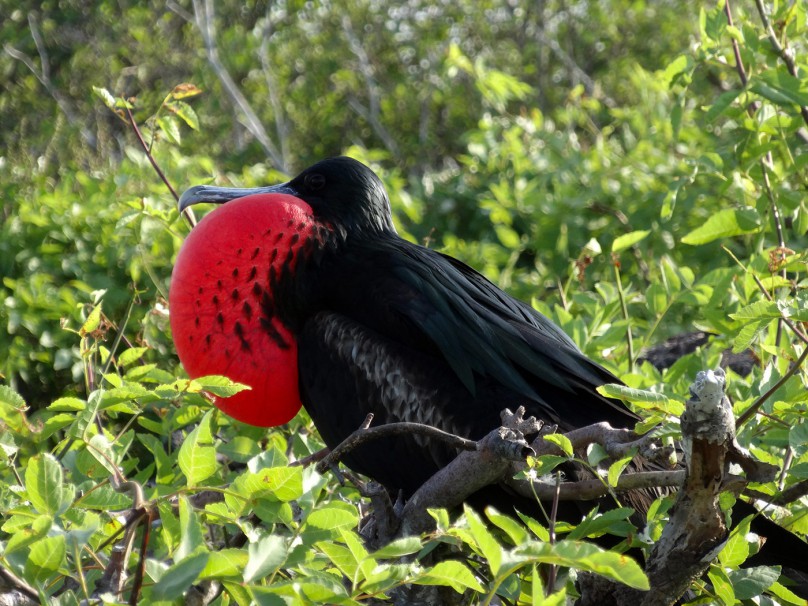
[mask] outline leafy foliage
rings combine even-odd
[[[759,405],[766,416],[749,414],[738,439],[763,460],[781,464],[788,449],[794,457],[780,484],[755,485],[758,494],[773,495],[808,478],[805,419],[806,230],[806,6],[776,2],[762,17],[754,4],[732,5],[732,26],[722,3],[685,14],[680,2],[521,3],[435,2],[274,3],[269,7],[217,2],[216,43],[223,64],[270,133],[270,147],[247,129],[212,61],[192,6],[101,2],[90,15],[79,2],[0,2],[3,77],[0,87],[1,290],[0,374],[0,562],[49,604],[73,604],[91,596],[111,604],[128,599],[136,586],[149,603],[177,603],[200,587],[221,586],[217,604],[363,604],[409,585],[434,586],[473,603],[491,603],[495,596],[516,603],[561,603],[575,592],[573,572],[548,589],[542,566],[594,571],[638,588],[648,581],[621,550],[659,537],[670,500],[656,501],[640,538],[622,510],[590,512],[579,525],[557,523],[553,545],[547,520],[515,520],[497,511],[433,512],[438,529],[424,537],[406,537],[370,554],[357,531],[361,498],[355,489],[291,464],[322,446],[305,414],[275,432],[240,425],[213,410],[205,396],[240,389],[222,378],[184,380],[171,346],[165,302],[173,259],[187,230],[168,193],[129,131],[127,109],[131,107],[155,159],[175,186],[213,179],[251,185],[272,181],[325,155],[346,152],[374,165],[389,187],[399,226],[407,236],[462,258],[557,321],[587,353],[614,369],[629,386],[618,391],[663,437],[675,436],[683,397],[696,370],[717,365],[725,348],[752,349],[759,363],[748,376],[730,375],[730,390],[738,415]],[[755,551],[742,522],[697,592],[701,599],[730,604],[766,595],[782,604],[799,603],[772,567],[738,568]],[[661,371],[642,359],[645,348],[694,327],[713,334],[708,344]],[[122,543],[136,546],[119,596],[104,573]],[[805,504],[799,501],[783,511],[779,522],[804,535],[808,530]],[[607,552],[582,541],[610,531],[620,546]],[[532,471],[549,472],[565,458],[542,458]],[[620,461],[609,470],[610,485],[623,469]]]

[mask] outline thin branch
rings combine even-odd
[[[774,165],[771,151],[767,151],[760,161],[764,185],[769,200],[774,224],[779,246],[785,249],[785,243],[780,212],[775,200],[768,173],[768,167]],[[747,87],[749,79],[743,64],[737,39],[732,36],[731,43],[736,63],[736,68],[743,87]],[[725,0],[724,8],[729,27],[734,25],[730,4],[730,0]],[[759,103],[755,102],[747,107],[748,116],[753,117],[759,107]],[[778,323],[775,343],[779,346],[782,330],[782,318]],[[782,274],[785,278],[785,269]]]
[[[613,258],[613,265],[615,276],[615,280],[623,318],[626,323],[626,331],[627,351],[629,359],[629,370],[633,372],[636,362],[633,344],[633,340],[631,328],[631,317],[629,314],[625,294],[623,290],[619,262],[617,258]]]
[[[269,42],[272,34],[272,23],[270,17],[270,5],[268,5],[265,17],[265,23],[261,33],[261,43],[259,53],[270,102],[273,110],[276,134],[279,142],[282,165],[286,173],[291,171],[289,147],[289,127],[286,120],[282,101],[278,93],[278,87],[275,79],[270,60]]]
[[[769,389],[763,394],[740,415],[735,426],[740,427],[753,417],[757,410],[764,404],[766,400],[791,378],[799,369],[808,357],[808,345],[803,351],[799,358],[794,362],[786,373]]]
[[[582,501],[593,500],[607,495],[611,492],[620,493],[656,488],[680,486],[685,472],[681,470],[670,470],[626,473],[620,476],[615,486],[610,486],[602,479],[583,480],[572,482],[550,483],[535,481],[531,483],[524,480],[506,480],[506,484],[521,495],[527,498],[537,498],[543,501],[549,501],[557,497],[559,501]]]
[[[808,345],[808,335],[797,326],[793,322],[791,319],[783,317],[785,323],[804,344]],[[753,272],[751,276],[762,293],[769,301],[774,301],[774,300],[761,281]]]
[[[412,422],[399,422],[373,427],[360,427],[344,440],[317,464],[317,472],[323,473],[332,467],[347,454],[365,442],[396,435],[421,435],[442,441],[460,450],[477,450],[477,442],[441,430],[431,426]]]
[[[808,494],[808,480],[804,480],[797,483],[782,491],[772,502],[777,505],[784,506],[804,497]]]
[[[775,52],[785,64],[790,74],[796,78],[799,77],[798,69],[794,57],[793,51],[782,45],[778,39],[773,29],[763,4],[762,0],[755,0],[756,5],[760,18],[768,37],[770,43]],[[799,106],[801,115],[808,126],[808,106]]]
[[[31,599],[33,604],[39,604],[39,595],[37,590],[21,579],[9,569],[4,566],[0,566],[0,577],[7,583],[9,587],[12,587],[26,597]]]
[[[349,106],[368,122],[387,149],[394,156],[398,156],[398,146],[392,135],[382,123],[380,117],[381,96],[379,92],[379,87],[374,75],[374,70],[369,57],[360,40],[355,33],[349,17],[345,15],[342,20],[342,26],[351,50],[358,60],[360,72],[364,78],[367,90],[369,107],[365,108],[356,98],[348,98]]]
[[[126,111],[132,128],[142,148],[155,171],[167,187],[174,198],[178,203],[179,196],[157,163],[139,128],[130,107],[126,106]],[[193,228],[196,224],[195,214],[194,216],[192,209],[188,208],[183,211],[183,215]]]
[[[225,92],[244,118],[244,125],[260,144],[275,168],[287,173],[283,156],[272,141],[262,123],[221,60],[218,52],[214,22],[214,13],[213,0],[193,0],[194,16],[194,22],[202,37],[208,61],[222,85]]]
[[[743,86],[746,87],[748,83],[748,78],[743,64],[737,39],[733,37],[731,39],[731,43],[736,64],[736,68]],[[729,0],[726,0],[724,6],[725,13],[727,17],[728,26],[734,27],[733,19]]]
[[[57,105],[71,125],[79,126],[80,133],[86,144],[94,150],[97,148],[97,138],[87,128],[80,124],[80,120],[68,99],[63,96],[50,78],[50,65],[46,48],[33,13],[29,13],[28,17],[29,25],[40,59],[40,69],[38,70],[32,59],[25,54],[9,44],[4,44],[4,52],[24,65],[36,78],[43,86],[51,97],[56,101]]]

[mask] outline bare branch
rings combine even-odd
[[[382,123],[380,119],[380,103],[381,97],[371,61],[360,40],[355,33],[349,17],[345,15],[342,20],[343,30],[349,43],[349,47],[358,60],[360,72],[364,78],[367,90],[369,107],[365,107],[356,99],[352,97],[348,99],[349,106],[358,114],[367,121],[390,153],[394,156],[398,156],[398,146],[392,135]]]
[[[4,566],[0,566],[0,596],[10,604],[14,606],[30,606],[39,604],[39,595],[37,590],[21,579],[9,569]]]
[[[269,98],[274,113],[276,135],[280,146],[280,154],[285,172],[290,172],[292,168],[290,163],[289,144],[289,127],[285,117],[285,113],[278,90],[270,59],[269,42],[271,38],[273,26],[270,17],[270,5],[268,5],[265,17],[265,22],[261,32],[260,57]]]
[[[323,473],[332,467],[349,452],[365,442],[394,435],[422,435],[443,441],[456,448],[464,450],[477,450],[477,442],[454,435],[431,426],[418,423],[406,422],[400,422],[374,427],[361,427],[355,431],[338,446],[325,456],[317,465],[318,472]]]
[[[784,490],[775,498],[773,502],[778,505],[783,506],[793,502],[807,495],[808,495],[808,480],[804,480],[797,483]]]
[[[70,102],[57,88],[50,78],[50,66],[46,47],[40,33],[34,14],[30,12],[28,16],[29,25],[40,59],[40,70],[36,66],[33,60],[21,51],[8,44],[3,47],[6,54],[19,61],[32,73],[43,86],[51,97],[56,101],[57,105],[71,125],[78,126],[80,133],[86,144],[94,150],[98,147],[95,135],[82,125]]]
[[[283,156],[269,136],[257,115],[227,70],[220,58],[216,44],[216,36],[213,0],[193,0],[194,16],[194,22],[202,37],[208,61],[231,101],[241,113],[244,119],[244,125],[260,144],[271,161],[274,167],[286,173],[287,169]]]
[[[525,498],[538,498],[543,501],[549,501],[555,497],[557,492],[559,501],[578,501],[593,500],[605,496],[611,492],[619,493],[665,487],[676,487],[680,486],[684,477],[684,470],[671,470],[669,471],[654,471],[630,473],[621,475],[615,486],[610,487],[604,479],[583,480],[574,482],[548,483],[536,481],[530,483],[524,480],[507,479],[504,483]]]
[[[431,508],[450,508],[455,507],[476,491],[503,478],[510,470],[510,461],[501,455],[503,437],[498,429],[493,431],[475,445],[474,449],[462,453],[428,480],[407,502],[401,516],[401,535],[419,534],[432,528],[434,523],[427,510]]]

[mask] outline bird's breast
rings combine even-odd
[[[252,389],[215,402],[224,412],[244,422],[262,426],[278,425],[290,420],[301,407],[298,389],[297,343],[283,312],[296,304],[285,299],[293,295],[297,266],[321,244],[323,228],[313,217],[309,206],[298,198],[282,194],[251,196],[229,202],[208,214],[192,231],[182,246],[174,268],[169,298],[172,331],[178,354],[190,377],[224,375],[235,381],[249,385]]]

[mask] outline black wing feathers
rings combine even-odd
[[[351,319],[373,335],[384,337],[387,343],[403,346],[413,356],[429,356],[446,368],[442,377],[424,377],[423,382],[436,381],[435,389],[442,389],[450,372],[465,389],[465,396],[460,392],[454,397],[475,402],[478,414],[486,405],[494,411],[494,423],[505,404],[493,399],[492,386],[511,395],[511,405],[524,404],[533,415],[569,428],[604,420],[620,426],[633,425],[634,417],[621,404],[598,396],[593,387],[617,380],[612,374],[585,357],[562,331],[538,312],[506,294],[477,272],[452,258],[394,237],[353,241],[319,268],[321,309]],[[443,416],[449,417],[462,411],[449,411],[447,402],[441,402]],[[479,421],[483,434],[493,428],[489,419]],[[301,354],[301,365],[308,363]]]

